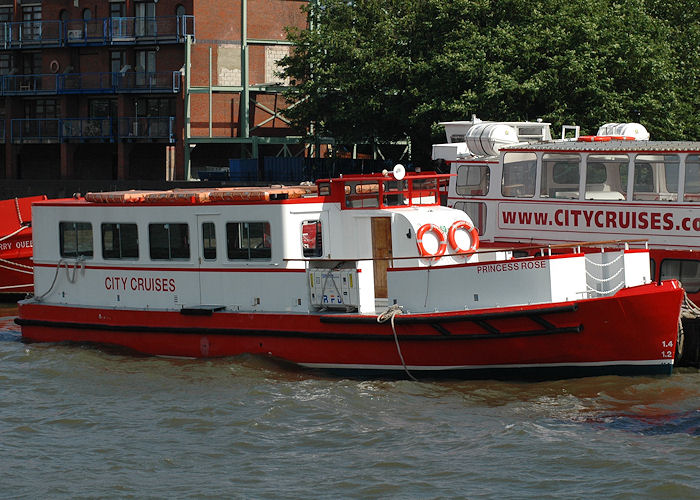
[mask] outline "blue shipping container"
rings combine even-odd
[[[258,159],[229,159],[229,165],[230,173],[229,178],[233,181],[258,181]]]

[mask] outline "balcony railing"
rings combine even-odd
[[[0,23],[0,48],[47,47],[136,44],[143,43],[183,43],[186,36],[195,34],[195,17],[190,15],[183,16],[139,17],[114,17],[86,20],[81,19],[62,21],[55,20],[39,21],[8,22]]]
[[[174,123],[175,117],[144,117],[98,118],[11,119],[11,135],[10,142],[15,143],[51,143],[85,141],[110,142],[121,140],[146,140],[171,143],[175,143]]]
[[[178,93],[180,89],[181,75],[179,71],[165,72],[132,72],[73,73],[57,74],[7,75],[0,77],[0,96],[15,95],[49,95],[72,94],[108,94],[131,93]]]

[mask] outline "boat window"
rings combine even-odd
[[[656,201],[677,201],[679,160],[678,155],[672,154],[667,155],[638,155],[635,160],[634,181],[634,191],[633,200]]]
[[[345,185],[345,189],[346,199],[345,197],[346,206],[350,208],[375,208],[379,206],[379,201],[378,197],[379,189],[379,185],[377,181],[365,181],[363,182],[347,182]]]
[[[216,243],[215,226],[214,222],[203,222],[201,227],[202,231],[202,238],[203,258],[206,260],[212,260],[216,259]]]
[[[330,195],[331,191],[329,182],[322,182],[318,184],[318,195],[321,196],[326,196]]]
[[[302,239],[303,253],[304,257],[319,257],[323,255],[322,240],[322,234],[321,221],[315,220],[302,221]]]
[[[490,170],[488,166],[472,165],[464,165],[457,168],[456,190],[457,194],[471,196],[483,196],[488,195],[490,175]]]
[[[397,181],[397,180],[383,182],[383,188],[382,205],[387,207],[396,206],[408,205],[408,193],[407,188],[408,184],[406,180]]]
[[[536,156],[534,153],[514,153],[505,153],[503,161],[502,194],[507,197],[533,197],[535,192]]]
[[[60,244],[60,255],[63,257],[93,257],[93,240],[92,227],[91,223],[85,222],[59,222]]]
[[[589,155],[586,164],[586,184],[585,199],[594,200],[623,200],[627,199],[626,194],[629,158],[625,155]]]
[[[139,255],[138,246],[138,233],[136,224],[114,223],[104,223],[101,225],[102,239],[102,255],[104,259],[138,259]]]
[[[696,293],[700,291],[700,261],[696,260],[664,259],[661,263],[660,276],[660,280],[674,279],[678,279],[687,293]]]
[[[454,208],[465,212],[474,224],[480,236],[484,235],[484,229],[486,225],[487,217],[487,205],[483,202],[455,202]]]
[[[227,242],[227,254],[229,259],[236,260],[271,259],[271,249],[270,226],[269,222],[231,222],[226,224]]]
[[[542,166],[540,192],[540,197],[557,198],[577,199],[579,195],[580,163],[580,157],[576,154],[544,154],[542,158]]]
[[[684,200],[687,202],[700,202],[700,155],[688,155],[686,159],[685,166]]]
[[[190,255],[189,234],[188,225],[185,223],[155,223],[149,225],[150,259],[156,260],[189,259]]]

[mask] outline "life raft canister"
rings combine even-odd
[[[444,232],[437,226],[433,224],[423,224],[418,230],[416,234],[416,240],[419,253],[422,257],[440,257],[445,254],[447,243]],[[438,239],[438,248],[436,253],[432,254],[426,250],[423,244],[422,239],[426,232],[433,231]]]
[[[466,256],[469,256],[475,253],[479,245],[479,238],[477,229],[464,220],[454,222],[448,232],[448,240],[450,245],[456,253]],[[465,249],[460,247],[456,240],[456,235],[457,231],[462,229],[469,233],[471,243],[469,248]]]

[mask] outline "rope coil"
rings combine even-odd
[[[400,347],[394,321],[395,316],[402,314],[403,310],[401,306],[396,303],[388,308],[377,317],[377,323],[385,323],[386,321],[390,321],[398,354],[405,372],[411,380],[416,381],[418,380],[410,373],[404,360]]]

